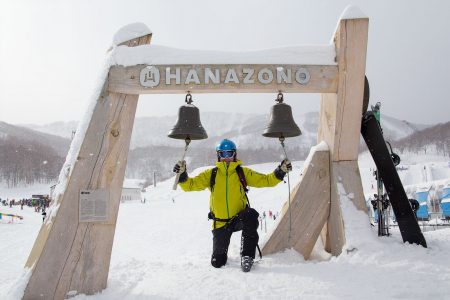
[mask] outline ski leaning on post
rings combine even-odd
[[[376,200],[372,203],[374,207],[373,207],[377,212],[378,221],[377,219],[378,227],[378,236],[389,236],[389,202],[387,196],[384,192],[383,185],[383,181],[377,169],[374,171],[374,175],[377,181],[377,193],[375,196]],[[372,106],[372,110],[380,128],[382,134],[381,119],[381,110],[380,112],[381,103],[379,102],[374,106]]]

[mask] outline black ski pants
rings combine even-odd
[[[211,261],[212,266],[219,268],[226,264],[227,260],[227,254],[232,233],[238,231],[242,230],[241,241],[241,256],[249,256],[255,259],[255,253],[259,238],[257,231],[259,223],[258,218],[259,214],[255,209],[247,207],[247,208],[239,213],[223,227],[213,230],[213,251]]]

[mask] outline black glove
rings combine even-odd
[[[280,180],[283,180],[285,175],[290,171],[292,171],[292,167],[291,163],[288,159],[284,159],[280,164],[275,170],[274,173],[276,177]]]
[[[186,161],[184,160],[182,161],[178,161],[178,163],[174,165],[173,172],[174,172],[181,175],[179,177],[178,183],[182,183],[188,180],[188,175],[186,171]]]
[[[181,174],[185,172],[186,170],[186,161],[184,160],[182,161],[178,161],[178,163],[174,165],[173,170],[173,172],[178,173],[176,174]]]
[[[287,158],[285,159],[281,162],[279,168],[280,166],[280,168],[283,172],[287,173],[291,171],[292,171],[292,166],[290,161]]]

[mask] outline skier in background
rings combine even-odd
[[[231,236],[233,232],[242,230],[241,245],[241,267],[244,272],[249,272],[252,266],[259,238],[257,230],[259,224],[257,211],[249,206],[248,199],[245,193],[241,176],[250,187],[271,187],[277,185],[292,168],[290,161],[285,158],[271,174],[261,174],[246,167],[241,167],[242,161],[237,159],[236,144],[224,138],[216,147],[217,157],[216,168],[216,175],[214,175],[214,168],[206,170],[191,179],[187,174],[185,161],[179,161],[174,167],[173,171],[180,175],[178,183],[184,191],[199,191],[209,188],[211,192],[210,199],[210,212],[207,217],[213,220],[213,250],[211,261],[212,267],[219,268],[227,263],[227,254]]]
[[[45,207],[42,212],[42,215],[43,222],[44,224],[45,220],[47,214],[45,210]]]

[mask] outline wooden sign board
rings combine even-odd
[[[110,207],[109,189],[99,189],[97,190],[80,190],[79,207],[79,222],[108,222],[111,215],[109,211]]]
[[[305,93],[337,93],[338,69],[335,65],[252,65],[241,64],[239,65],[140,65],[129,67],[115,66],[110,68],[108,91],[113,92],[131,94],[186,93],[188,91],[198,93],[262,93],[271,93],[275,91]]]

